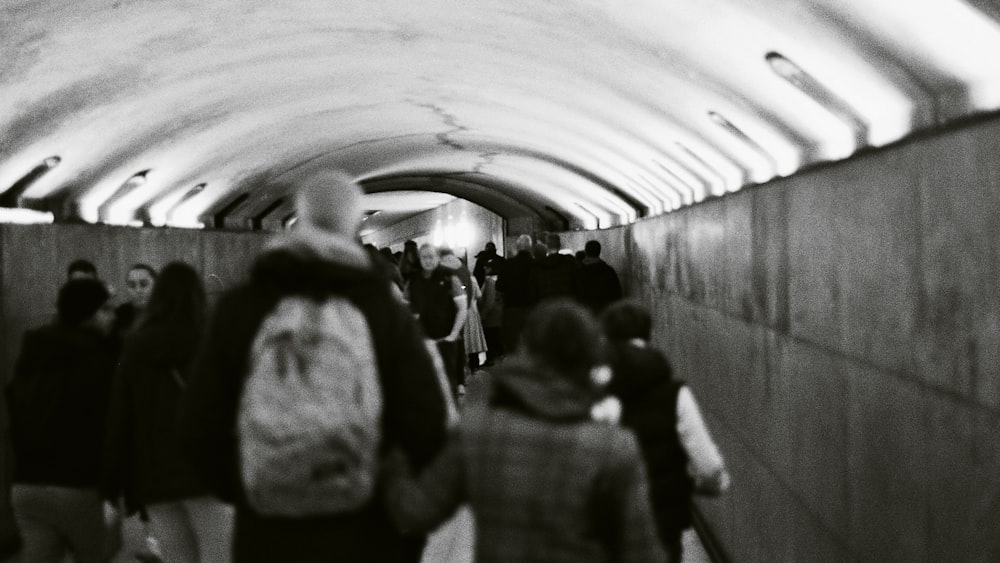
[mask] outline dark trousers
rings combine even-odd
[[[484,326],[483,329],[487,345],[486,360],[486,364],[493,364],[499,357],[503,356],[505,352],[504,348],[502,331],[500,326],[488,327]]]
[[[507,354],[513,354],[518,348],[521,333],[527,316],[530,310],[528,306],[505,306],[502,324],[502,338],[504,348]]]
[[[464,346],[462,346],[460,341],[453,342],[441,341],[437,341],[436,343],[440,357],[444,366],[453,397],[457,398],[458,385],[463,383],[464,375]]]

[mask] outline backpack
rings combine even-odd
[[[377,475],[377,456],[381,438],[382,399],[372,335],[365,317],[348,299],[334,296],[320,301],[300,296],[284,297],[263,321],[253,342],[249,376],[240,400],[237,422],[241,477],[249,506],[262,515],[296,517],[352,511],[361,507],[371,499]]]

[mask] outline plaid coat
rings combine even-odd
[[[590,396],[558,375],[517,367],[496,374],[490,405],[470,405],[461,424],[440,456],[415,480],[403,469],[389,470],[387,498],[391,513],[405,530],[429,530],[446,521],[461,504],[469,503],[476,520],[476,562],[511,562],[665,561],[649,504],[647,482],[637,443],[629,430],[589,420]]]

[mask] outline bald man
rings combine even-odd
[[[448,401],[441,389],[432,359],[425,346],[422,331],[405,305],[391,296],[389,279],[356,240],[362,216],[361,189],[350,177],[338,172],[324,172],[300,185],[296,198],[298,220],[292,228],[275,237],[254,264],[250,281],[226,292],[218,301],[201,359],[185,395],[187,402],[182,422],[184,439],[202,476],[217,494],[237,506],[232,559],[237,563],[288,561],[418,561],[424,538],[404,538],[391,525],[376,492],[354,509],[284,506],[280,510],[257,495],[248,468],[259,467],[258,459],[248,455],[247,443],[260,439],[243,431],[249,407],[244,400],[249,377],[260,378],[259,349],[254,345],[261,327],[289,303],[315,303],[317,308],[332,303],[345,309],[345,318],[368,326],[343,327],[359,340],[339,354],[371,349],[381,395],[381,438],[406,450],[417,464],[426,464],[444,444]],[[281,436],[308,435],[311,427],[293,402],[286,413],[275,413],[278,421],[287,425]],[[297,438],[288,438],[260,451],[279,450]],[[316,397],[301,397],[301,401],[316,407]],[[280,374],[265,384],[280,386]],[[318,411],[334,412],[336,405]],[[331,377],[348,377],[335,372]]]

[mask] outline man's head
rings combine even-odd
[[[496,252],[496,245],[492,241],[485,243],[485,251],[490,254],[495,254]]]
[[[110,293],[103,283],[95,279],[75,279],[67,282],[60,290],[57,301],[57,311],[60,322],[72,326],[92,326],[106,334],[110,332],[114,319],[114,310],[110,302]]]
[[[599,258],[601,251],[601,245],[598,241],[594,240],[589,240],[585,245],[584,250],[586,257],[593,258]]]
[[[430,272],[437,268],[440,263],[441,258],[439,250],[433,244],[425,243],[419,247],[419,253],[421,268],[425,273]]]
[[[67,280],[80,279],[97,279],[97,273],[95,265],[86,259],[77,259],[70,263],[67,269]]]
[[[515,243],[515,252],[520,253],[526,251],[531,252],[533,244],[530,236],[526,234],[521,234],[517,239]]]
[[[296,225],[317,230],[329,234],[336,234],[352,239],[356,237],[362,218],[362,200],[363,192],[359,185],[347,174],[334,170],[326,170],[310,177],[299,186],[296,198],[297,215],[299,219]]]

